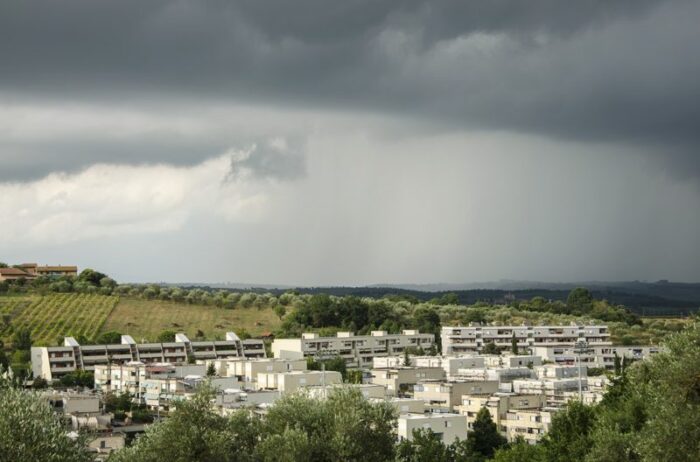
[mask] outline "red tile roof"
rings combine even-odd
[[[31,276],[30,274],[18,268],[0,268],[0,275],[17,276]]]

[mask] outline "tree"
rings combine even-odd
[[[394,428],[397,416],[393,406],[386,402],[370,403],[358,390],[351,388],[333,389],[326,400],[317,400],[304,395],[290,395],[278,400],[269,412],[263,423],[266,435],[283,435],[287,429],[297,431],[277,443],[282,447],[303,447],[305,456],[302,460],[322,462],[327,461],[387,461],[394,460]],[[299,438],[301,433],[307,435],[306,439]],[[275,458],[262,460],[279,460]]]
[[[468,435],[467,440],[471,443],[474,450],[487,458],[493,457],[494,451],[504,446],[507,442],[505,438],[499,432],[496,424],[492,421],[490,413],[486,407],[482,407],[477,414],[474,422],[472,426],[472,430]]]
[[[592,408],[583,404],[579,401],[575,400],[569,402],[566,408],[554,415],[548,434],[542,440],[547,462],[568,462],[574,460],[580,461],[584,460],[592,444],[591,433],[595,420],[595,415]]]
[[[397,461],[402,462],[420,462],[424,461],[437,462],[452,462],[448,448],[438,437],[435,433],[430,430],[417,429],[413,431],[411,440],[405,439],[399,442],[397,446]]]
[[[9,387],[0,387],[0,436],[0,459],[10,461],[39,461],[66,462],[86,462],[94,460],[92,455],[86,451],[86,437],[83,433],[74,440],[68,436],[61,418],[57,416],[49,406],[47,401],[35,393]]]
[[[459,296],[455,293],[446,293],[441,296],[431,299],[430,302],[431,304],[440,305],[459,305]]]
[[[485,354],[500,354],[500,349],[496,346],[494,342],[486,342],[482,348],[482,353]]]
[[[510,446],[499,449],[496,451],[493,459],[494,462],[544,462],[544,454],[541,446],[537,445],[532,445],[528,443],[519,435],[514,442]]]
[[[668,462],[688,462],[697,460],[700,455],[700,324],[694,323],[680,333],[669,336],[665,343],[666,350],[645,361],[637,362],[622,370],[621,379],[614,384],[613,394],[600,405],[597,424],[592,436],[592,445],[589,460],[601,454],[615,454],[618,458],[606,460],[634,460]]]
[[[35,377],[32,384],[32,388],[37,390],[42,389],[46,389],[48,386],[48,382],[42,377]]]
[[[104,277],[100,279],[99,284],[100,286],[104,288],[113,289],[115,288],[117,284],[115,280],[109,277]]]
[[[107,275],[89,268],[85,268],[78,276],[78,280],[86,282],[94,286],[99,286],[102,279],[107,277]]]
[[[227,419],[214,413],[211,407],[210,400],[214,398],[214,391],[205,384],[191,399],[179,402],[177,408],[168,419],[148,427],[145,434],[137,439],[132,446],[115,453],[109,458],[110,462],[128,461],[133,462],[154,462],[166,460],[174,462],[202,462],[209,461],[226,462],[238,460]]]
[[[209,378],[210,377],[216,376],[217,373],[216,368],[213,362],[210,362],[208,366],[207,367],[206,374]]]
[[[618,376],[622,373],[622,369],[621,360],[617,352],[615,352],[614,357],[614,372],[616,376]]]
[[[284,305],[280,304],[279,304],[275,306],[274,310],[275,314],[279,317],[280,321],[283,318],[286,313],[286,308]]]
[[[348,383],[355,384],[362,384],[363,382],[363,375],[362,371],[357,369],[352,369],[354,370],[348,370],[346,376],[346,380]]]
[[[18,350],[24,350],[29,351],[32,345],[31,330],[24,328],[26,329],[20,329],[16,331],[13,337],[13,347]]]
[[[164,330],[159,334],[157,338],[157,342],[163,343],[167,343],[174,342],[175,340],[176,332],[175,332],[171,330]]]
[[[586,313],[590,311],[593,303],[593,298],[589,290],[583,287],[578,287],[571,290],[567,298],[566,305],[570,312],[575,312]]]
[[[411,360],[409,354],[409,352],[407,348],[405,348],[404,351],[403,366],[407,367],[411,366]]]
[[[61,385],[65,387],[73,387],[75,386],[87,388],[94,388],[94,373],[89,371],[82,370],[78,370],[67,374],[61,377],[60,380]]]
[[[102,333],[95,338],[95,342],[98,344],[118,344],[121,342],[121,338],[122,334],[116,331],[110,331]]]
[[[518,344],[517,337],[516,339],[515,333],[512,334],[511,345],[511,350],[512,354],[516,355],[519,353]]]
[[[322,370],[322,365],[325,366],[325,371],[333,371],[340,372],[344,380],[347,376],[347,366],[345,360],[339,356],[335,357],[316,361],[311,357],[307,357],[307,370]]]
[[[435,343],[432,343],[427,352],[427,355],[432,356],[436,356],[438,353],[437,347]]]

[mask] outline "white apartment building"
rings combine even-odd
[[[396,410],[399,415],[406,414],[424,414],[426,409],[424,400],[413,398],[405,398],[391,397],[385,400],[383,399],[380,401],[386,401],[390,403]],[[372,400],[376,402],[380,400]]]
[[[614,369],[615,354],[622,360],[639,360],[646,359],[653,355],[663,351],[663,347],[653,346],[635,346],[589,345],[590,351],[581,355],[581,362],[589,367],[602,368],[610,370]],[[532,348],[534,354],[541,356],[545,360],[560,364],[577,364],[578,356],[573,350],[573,346],[570,345],[566,346],[536,346]]]
[[[435,368],[443,368],[448,378],[457,374],[458,369],[469,368],[481,368],[485,367],[485,357],[472,355],[456,356],[414,356],[409,356],[410,362],[412,367]],[[373,369],[391,368],[403,366],[405,359],[403,355],[396,356],[376,357],[373,361]]]
[[[457,414],[452,414],[442,413],[440,414],[403,414],[399,416],[397,432],[400,439],[413,440],[413,434],[414,430],[431,430],[440,440],[446,444],[451,444],[457,439],[464,440],[467,436],[467,423],[464,416]]]
[[[462,398],[462,404],[456,408],[459,413],[466,416],[468,428],[471,429],[478,413],[482,407],[486,407],[489,411],[492,419],[499,429],[505,436],[506,430],[501,422],[506,419],[509,411],[518,410],[540,410],[545,404],[545,399],[543,394],[528,394],[528,395],[509,393],[497,393],[492,395],[464,395]]]
[[[314,333],[304,333],[300,339],[275,339],[272,344],[272,350],[275,358],[286,358],[297,359],[305,357],[326,357],[339,356],[345,359],[348,367],[361,368],[370,368],[375,357],[398,355],[407,348],[412,347],[430,348],[434,343],[434,334],[422,334],[416,330],[403,330],[401,334],[389,334],[385,331],[372,331],[370,335],[355,336],[352,332],[338,332],[335,337],[322,337]]]
[[[342,383],[330,385],[325,387],[321,386],[308,386],[306,389],[311,397],[318,398],[322,398],[331,394],[335,390],[339,388],[351,388],[357,390],[366,398],[372,400],[384,400],[387,396],[385,387],[373,384],[345,384]]]
[[[579,381],[578,377],[572,377],[570,378],[556,378],[534,379],[517,379],[513,381],[513,392],[521,394],[544,394],[547,406],[558,407],[565,405],[568,400],[577,395],[579,386]],[[588,386],[588,379],[583,375],[581,382],[582,390],[587,390]]]
[[[493,342],[498,348],[510,349],[514,335],[519,349],[528,349],[539,346],[573,346],[578,340],[585,340],[592,346],[602,346],[611,345],[608,327],[604,325],[537,326],[509,326],[450,326],[442,327],[441,334],[443,354],[447,355],[463,353],[477,353],[481,351],[485,344]]]
[[[445,379],[445,371],[440,367],[412,367],[399,367],[379,369],[372,369],[371,374],[372,376],[370,380],[372,384],[380,385],[386,388],[387,392],[391,397],[397,395],[401,392],[410,392],[415,384],[422,380],[441,380]]]
[[[523,437],[529,444],[534,444],[540,440],[549,430],[553,416],[557,411],[553,409],[544,409],[540,410],[528,409],[511,410],[507,413],[505,418],[500,420],[500,426],[502,430],[509,442],[513,442],[519,436]]]
[[[272,390],[277,390],[282,394],[286,394],[293,393],[300,389],[312,386],[328,386],[342,384],[342,376],[339,372],[333,371],[294,371],[281,373],[271,372],[258,373],[257,384],[259,389]]]
[[[456,380],[467,380],[471,381],[480,380],[494,381],[498,382],[502,391],[510,391],[510,384],[513,380],[534,377],[534,371],[526,367],[498,367],[496,368],[462,369],[459,369],[457,373],[452,377]]]
[[[237,411],[242,408],[253,409],[263,409],[273,405],[276,400],[280,398],[281,394],[278,390],[256,390],[254,391],[248,390],[226,389],[216,395],[215,400],[215,405],[220,413],[225,416]]]
[[[257,374],[264,372],[280,372],[303,371],[307,370],[307,363],[305,359],[290,359],[264,358],[252,359],[236,358],[234,359],[208,360],[204,362],[207,367],[212,363],[218,375],[224,377],[235,377],[242,383],[245,388],[256,389]]]
[[[418,399],[422,399],[430,410],[444,412],[452,412],[461,404],[463,395],[486,394],[492,394],[497,392],[499,385],[497,381],[490,381],[477,380],[473,381],[454,381],[450,382],[438,381],[422,381],[414,386],[414,398]]]
[[[224,341],[191,341],[182,333],[176,335],[175,342],[137,344],[130,335],[122,335],[120,344],[100,345],[80,345],[73,337],[65,337],[63,346],[55,347],[31,347],[32,369],[35,377],[41,377],[50,381],[77,370],[94,371],[96,365],[105,364],[121,364],[133,361],[145,363],[185,363],[192,360],[241,357],[250,358],[265,357],[264,342],[256,339],[241,340],[234,332],[228,332]]]
[[[124,364],[99,364],[94,367],[95,379],[95,389],[104,392],[124,393],[126,392],[138,397],[145,393],[144,384],[146,380],[170,379],[181,380],[188,376],[203,376],[207,373],[204,364],[184,364],[176,365],[168,363],[145,363],[138,361],[132,361]]]
[[[494,355],[484,356],[486,366],[495,368],[500,367],[510,368],[525,367],[530,367],[537,366],[542,364],[542,358],[536,355],[521,355],[504,354],[496,356]]]

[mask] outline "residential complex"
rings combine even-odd
[[[41,377],[49,381],[78,370],[94,371],[96,365],[123,364],[133,361],[147,363],[184,363],[190,361],[224,358],[253,358],[266,357],[263,340],[253,339],[241,340],[234,332],[228,332],[224,341],[190,341],[185,334],[177,334],[174,342],[154,343],[136,343],[130,335],[122,335],[120,344],[96,345],[80,345],[73,337],[65,337],[63,346],[53,347],[31,347],[32,369],[35,377]]]
[[[389,334],[385,331],[372,331],[370,335],[355,335],[350,332],[338,332],[335,337],[321,337],[314,333],[304,333],[300,339],[275,339],[272,344],[272,351],[275,358],[297,358],[308,357],[323,358],[339,356],[345,359],[348,367],[363,368],[370,368],[375,357],[389,356],[399,354],[408,348],[420,348],[427,351],[434,343],[435,339],[433,334],[422,334],[417,330],[403,330],[401,334]]]
[[[243,408],[263,417],[281,396],[301,392],[322,400],[341,387],[353,387],[369,400],[390,402],[398,412],[397,439],[412,439],[414,430],[430,430],[446,443],[466,438],[480,410],[486,407],[501,434],[511,442],[521,435],[528,443],[537,443],[548,430],[553,416],[572,399],[581,399],[587,404],[601,401],[610,381],[605,375],[588,376],[589,371],[609,366],[609,358],[622,357],[642,360],[660,350],[654,347],[620,347],[610,345],[607,326],[531,327],[443,328],[443,348],[450,353],[440,356],[415,355],[410,352],[430,349],[434,336],[407,329],[399,335],[378,331],[360,337],[344,331],[331,338],[305,333],[300,339],[277,339],[271,344],[275,358],[267,358],[262,340],[241,340],[231,331],[223,341],[192,342],[183,334],[177,334],[174,342],[137,344],[129,335],[122,336],[120,345],[80,345],[71,337],[66,338],[62,347],[32,347],[32,361],[35,375],[51,380],[78,369],[94,371],[96,393],[129,393],[134,401],[154,411],[168,413],[194,394],[205,380],[216,392],[211,406],[224,416]],[[93,398],[75,396],[61,398],[65,412],[72,412],[73,426],[108,432],[111,417],[100,411]],[[330,359],[339,356],[345,359],[347,366],[363,370],[363,383],[345,385],[340,372],[329,370],[307,370],[307,358]],[[571,345],[580,339],[590,342],[590,351],[581,354],[581,365]],[[484,354],[478,350],[491,340],[503,349],[501,354]],[[514,334],[522,354],[510,354]],[[477,351],[458,352],[462,347]]]
[[[611,345],[609,329],[604,325],[537,326],[514,326],[454,326],[442,327],[441,333],[442,349],[443,354],[450,355],[464,353],[479,353],[487,343],[494,343],[498,348],[510,349],[514,338],[519,349],[528,350],[534,347],[549,346],[572,346],[578,341],[586,341],[591,346],[607,346]]]

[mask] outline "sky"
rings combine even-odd
[[[0,261],[72,264],[99,269],[124,282],[223,282],[301,285],[355,285],[393,283],[461,283],[507,279],[564,282],[595,280],[700,280],[700,2],[689,0],[472,1],[286,0],[141,1],[1,1],[0,7]]]

